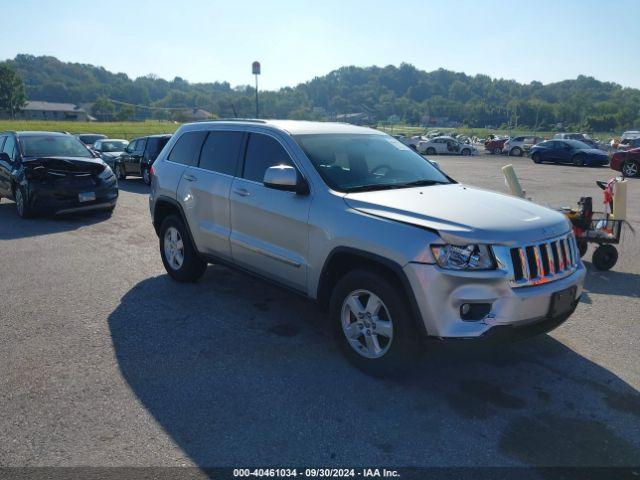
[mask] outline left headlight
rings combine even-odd
[[[113,171],[111,169],[108,165],[105,165],[105,167],[103,171],[99,174],[99,178],[105,180],[111,179],[114,175]]]
[[[486,270],[495,269],[496,265],[489,245],[474,244],[462,246],[450,245],[432,245],[431,249],[437,263],[441,268],[453,270]]]

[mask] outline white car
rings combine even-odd
[[[418,135],[416,136],[408,137],[404,135],[400,134],[392,136],[405,145],[413,149],[413,150],[417,150],[417,146],[419,142],[425,139],[424,137]]]
[[[511,138],[503,145],[502,151],[507,153],[508,156],[519,156],[521,157],[530,150],[531,147],[544,140],[543,138],[535,136],[520,136]]]
[[[469,156],[477,153],[477,149],[472,145],[458,141],[452,137],[444,136],[440,136],[424,141],[420,141],[417,146],[418,153],[429,155],[446,154]]]

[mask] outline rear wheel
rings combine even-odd
[[[593,254],[592,261],[594,266],[599,270],[603,271],[607,271],[611,269],[617,263],[618,255],[617,249],[613,245],[605,244],[597,247]]]
[[[626,160],[622,168],[622,172],[625,177],[636,177],[640,174],[640,169],[637,163],[632,160]]]
[[[161,257],[167,273],[175,280],[182,282],[194,282],[201,278],[205,272],[207,267],[207,263],[201,259],[191,243],[186,227],[178,215],[169,215],[161,224],[159,235]]]
[[[501,155],[502,153],[502,149],[499,147],[497,147],[493,149],[493,153],[496,155]]]
[[[436,150],[432,147],[428,147],[430,148],[427,148],[426,153],[428,155],[434,155],[436,154]]]
[[[463,151],[461,152],[462,156],[469,156],[471,152],[469,149],[465,148],[461,150]]]
[[[575,155],[572,160],[573,164],[576,166],[583,166],[584,164],[584,158],[580,155]]]
[[[518,147],[514,147],[510,152],[510,155],[513,156],[517,156],[521,157],[523,154],[523,153],[522,149]]]
[[[413,318],[403,294],[382,275],[376,272],[367,270],[356,270],[346,274],[340,279],[333,290],[330,303],[330,313],[335,335],[342,351],[349,361],[364,372],[376,376],[384,376],[409,368],[419,356],[419,337],[413,322]]]
[[[585,255],[588,249],[588,245],[587,241],[583,240],[577,240],[577,244],[579,252],[581,259]]]

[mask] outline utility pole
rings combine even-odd
[[[252,64],[252,73],[254,74],[255,78],[255,91],[256,113],[256,118],[259,118],[259,108],[258,85],[258,75],[260,75],[261,71],[261,66],[259,62],[255,60]]]

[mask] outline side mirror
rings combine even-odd
[[[309,189],[307,183],[303,179],[299,179],[296,169],[291,166],[284,165],[268,167],[264,174],[263,183],[265,187],[286,191],[291,191],[300,194],[309,194]]]
[[[6,152],[0,152],[0,161],[3,162],[11,164],[12,162],[9,156]]]

